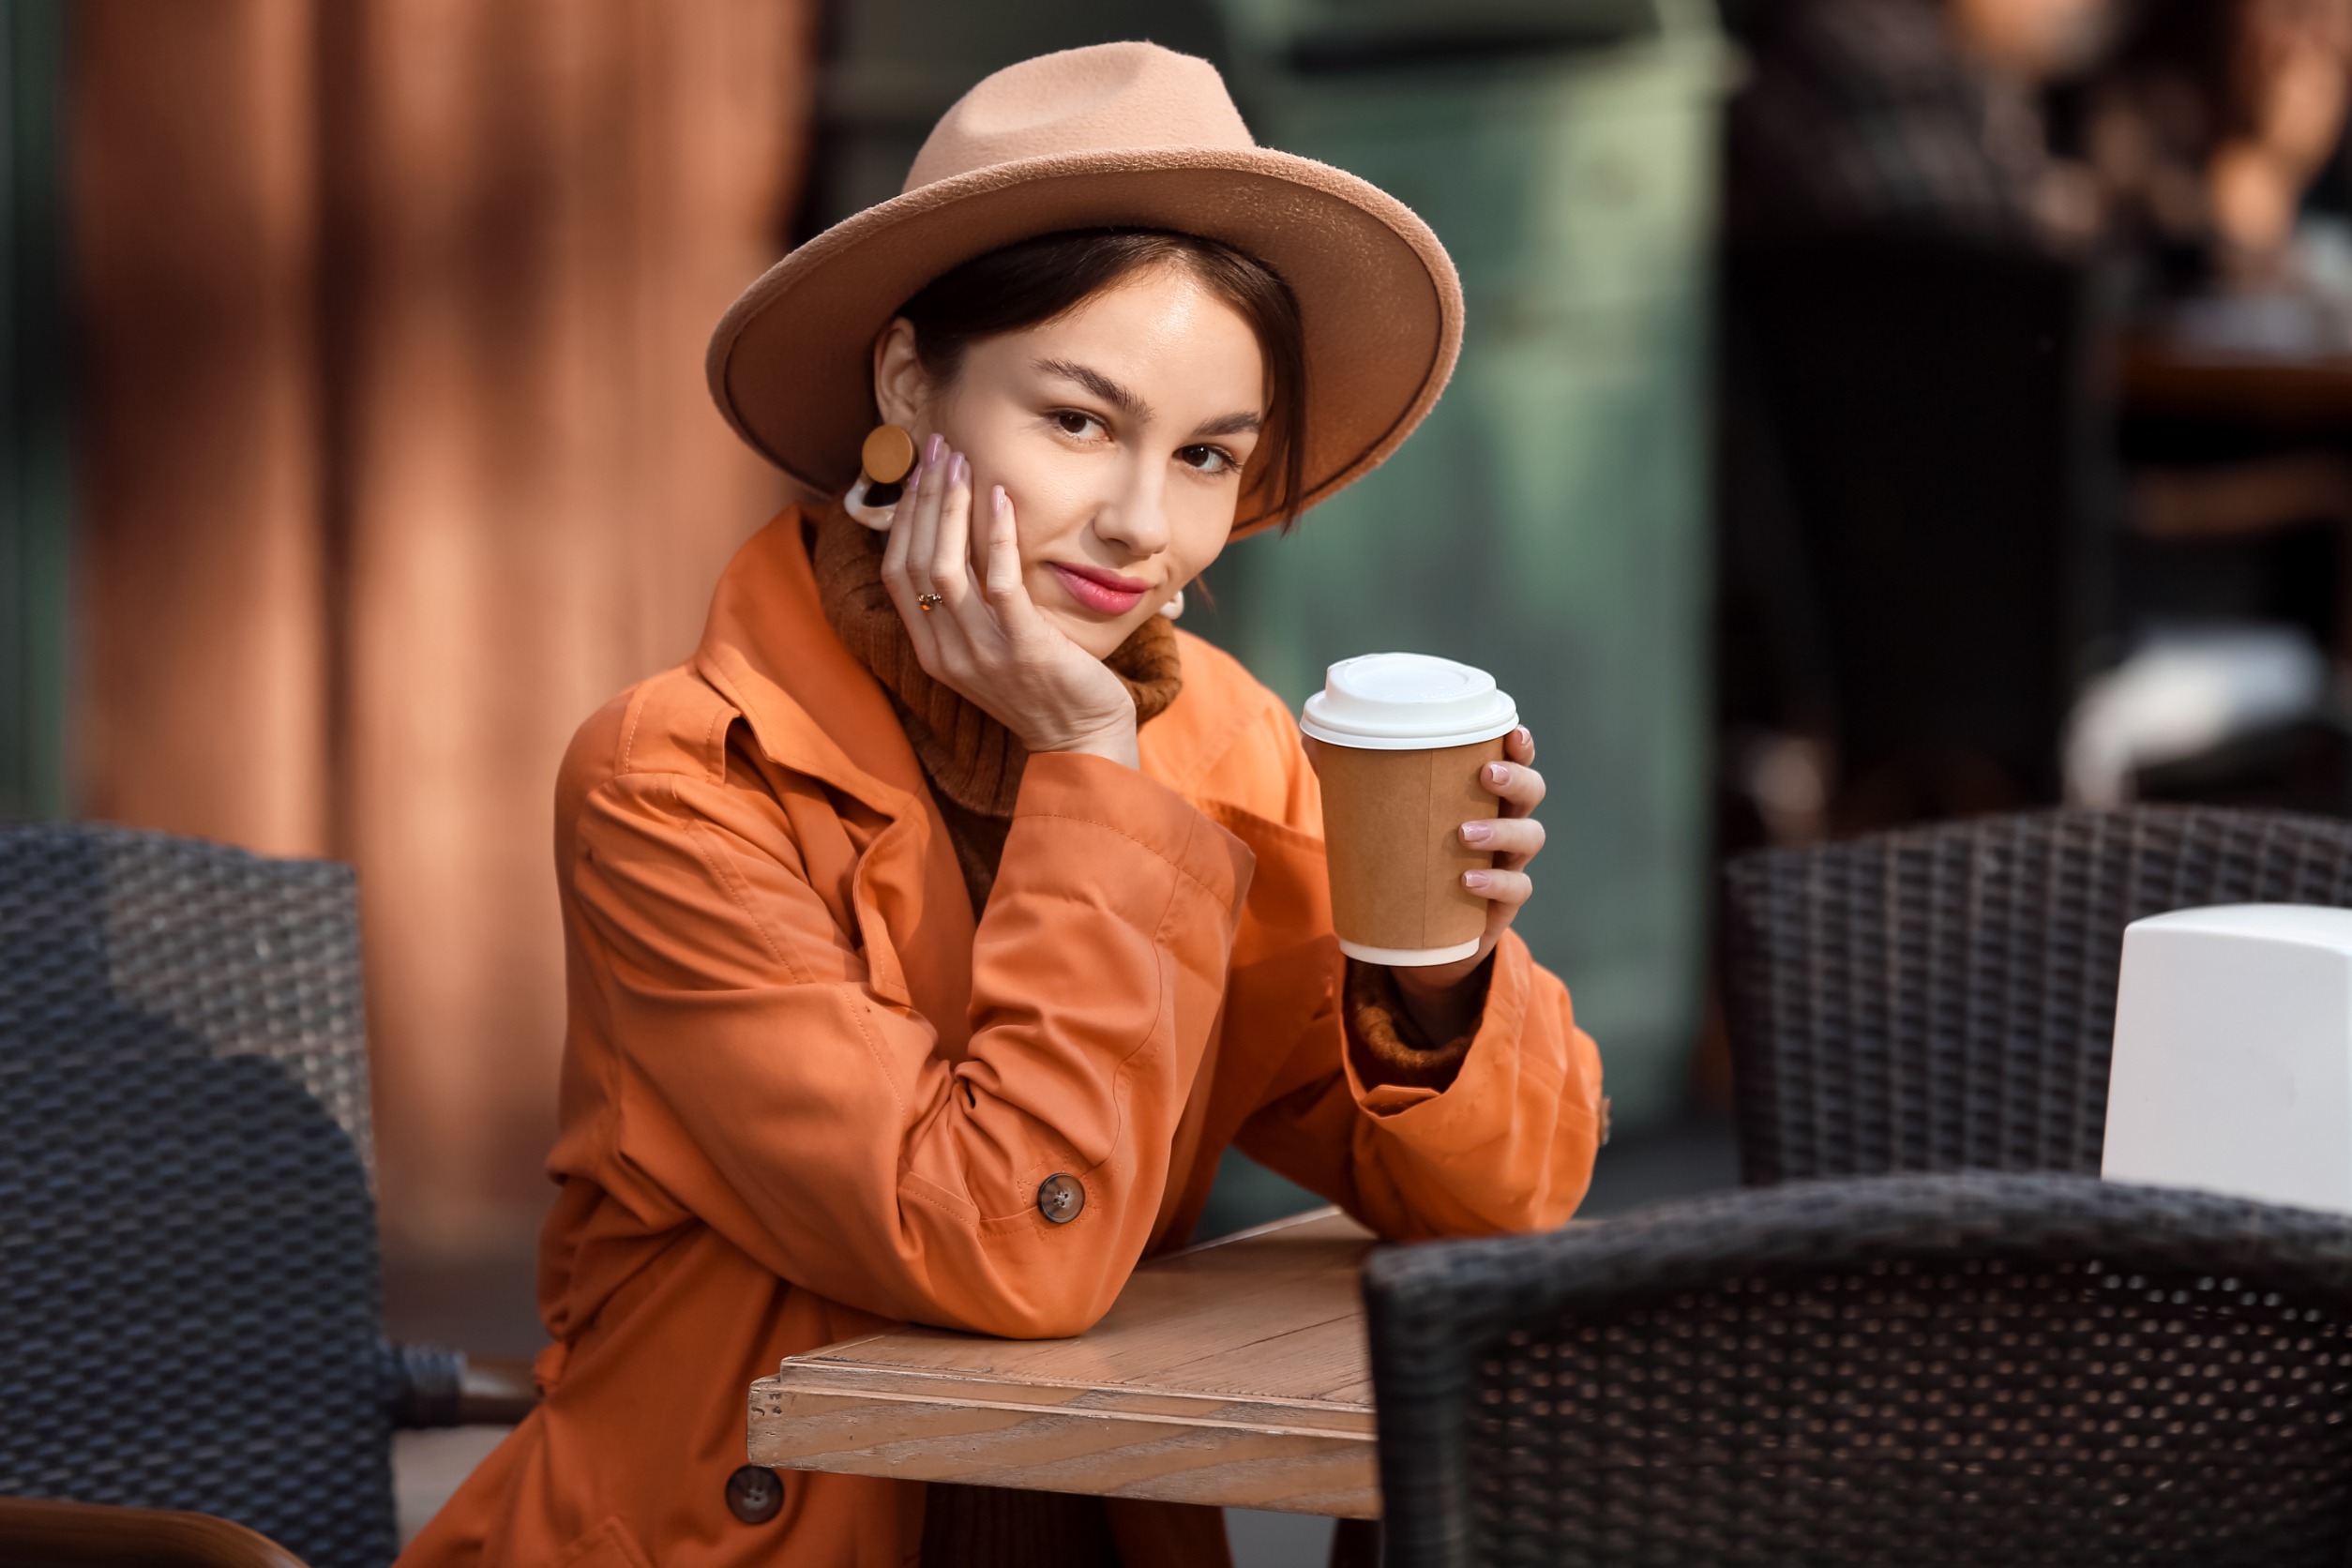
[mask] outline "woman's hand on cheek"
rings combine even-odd
[[[934,434],[897,508],[881,572],[925,670],[1003,723],[1031,752],[1078,751],[1138,766],[1136,711],[1126,688],[1111,671],[1048,622],[1031,600],[1023,580],[1013,508],[1002,487],[991,487],[976,566],[972,532],[973,495],[969,462]]]
[[[1499,942],[1533,892],[1528,867],[1544,847],[1545,830],[1533,815],[1546,792],[1542,776],[1531,767],[1535,746],[1530,731],[1521,726],[1505,737],[1504,761],[1484,766],[1479,783],[1500,799],[1500,812],[1495,820],[1467,822],[1458,830],[1467,846],[1495,852],[1494,868],[1466,872],[1463,879],[1467,890],[1488,901],[1485,928],[1477,954],[1451,964],[1395,969],[1398,989],[1425,1037],[1434,1044],[1455,1039],[1474,1028],[1484,1004],[1485,988],[1476,981]]]

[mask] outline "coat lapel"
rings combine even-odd
[[[836,789],[885,820],[860,857],[851,889],[871,984],[880,996],[932,1017],[950,1053],[960,1055],[969,996],[972,916],[950,841],[895,711],[877,681],[835,636],[820,602],[805,542],[803,510],[796,505],[782,512],[741,549],[720,579],[694,668],[743,715],[756,744],[770,761]]]

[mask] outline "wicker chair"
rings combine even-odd
[[[321,1568],[376,1568],[397,1548],[387,1442],[392,1426],[517,1420],[531,1401],[526,1373],[507,1363],[471,1366],[458,1353],[386,1345],[381,1334],[358,930],[352,872],[337,865],[270,860],[217,846],[98,826],[0,829],[0,1561],[234,1561],[239,1532],[185,1516],[219,1515]]]
[[[2352,1220],[2217,1197],[2103,1184],[2088,1177],[1973,1173],[1808,1183],[1730,1192],[1545,1234],[1382,1250],[1365,1274],[1390,1568],[1515,1564],[1628,1568],[2097,1568],[2164,1564],[2188,1568],[2341,1568],[2352,1532]]]
[[[2051,811],[1926,826],[1803,850],[1762,852],[1736,858],[1726,870],[1726,996],[1743,1177],[1751,1185],[1808,1177],[1975,1168],[2096,1172],[2100,1166],[2121,932],[2133,919],[2182,907],[2248,901],[2352,905],[2352,823],[2270,811],[2147,807],[2116,811]]]

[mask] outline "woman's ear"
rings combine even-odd
[[[917,353],[914,326],[902,316],[892,320],[876,340],[873,352],[873,385],[881,423],[897,425],[914,433],[924,426],[923,415],[928,405],[929,383]]]

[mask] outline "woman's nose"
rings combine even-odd
[[[1095,532],[1108,543],[1119,546],[1138,559],[1153,556],[1166,548],[1171,536],[1164,487],[1149,475],[1136,475],[1121,492],[1096,514]]]

